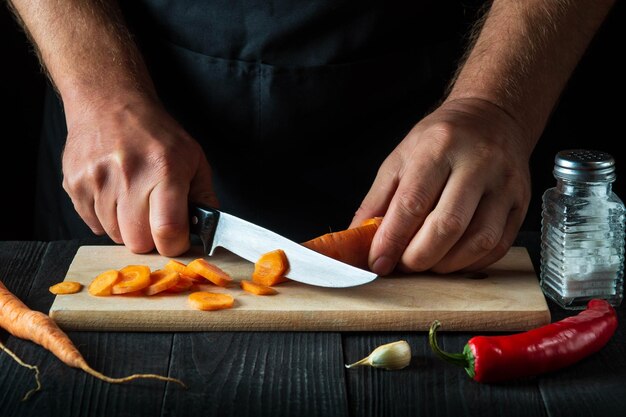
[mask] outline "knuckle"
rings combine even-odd
[[[466,227],[466,219],[459,213],[453,211],[444,213],[433,220],[434,229],[440,238],[445,239],[456,237],[460,236],[464,231]]]
[[[413,218],[421,219],[426,216],[429,201],[428,196],[421,191],[416,189],[405,189],[398,192],[398,198],[397,200],[399,209],[403,214]]]
[[[488,227],[484,227],[479,231],[471,238],[470,242],[470,246],[472,250],[476,253],[483,253],[488,251],[492,251],[498,244],[500,240],[500,234],[493,229]]]

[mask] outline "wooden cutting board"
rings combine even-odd
[[[233,294],[236,303],[232,309],[214,311],[201,311],[190,308],[187,302],[188,293],[148,296],[124,296],[94,297],[85,289],[95,276],[108,269],[119,269],[130,264],[147,264],[153,269],[162,268],[169,259],[156,254],[133,254],[125,246],[82,246],[76,254],[64,279],[83,283],[86,287],[80,293],[56,296],[50,311],[51,317],[65,330],[122,331],[425,331],[436,318],[441,321],[443,331],[522,331],[551,322],[550,313],[526,249],[514,246],[505,257],[481,273],[439,275],[428,273],[380,277],[368,284],[350,288],[322,288],[291,281],[277,285],[278,294],[271,296],[256,296],[241,290],[237,282],[251,276],[254,265],[219,247],[214,256],[205,258],[230,273],[235,282],[228,289],[206,284],[204,289]],[[174,258],[184,262],[203,256],[200,248],[193,247],[185,256]]]

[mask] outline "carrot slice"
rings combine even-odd
[[[190,294],[188,298],[188,301],[193,308],[206,311],[211,310],[216,310],[230,308],[233,306],[234,302],[233,296],[229,294],[219,293],[215,293],[204,291],[198,291]]]
[[[378,228],[378,223],[374,221],[365,225],[336,232],[328,233],[303,243],[301,245],[335,259],[349,264],[356,267],[367,269],[369,252],[372,240]]]
[[[145,294],[149,296],[159,293],[177,284],[180,279],[180,274],[176,271],[164,269],[154,271],[150,273],[150,285],[144,289]]]
[[[73,294],[78,292],[82,290],[83,286],[81,283],[72,281],[64,281],[51,286],[49,290],[51,293],[59,295],[66,294]]]
[[[195,281],[187,277],[180,274],[179,275],[180,279],[178,281],[175,285],[165,290],[167,292],[174,293],[178,293],[183,292],[188,290],[194,285]]]
[[[92,295],[97,296],[110,296],[112,293],[112,287],[120,280],[120,275],[118,270],[108,270],[99,274],[91,283],[88,288],[88,292]]]
[[[232,282],[232,277],[224,271],[215,265],[209,262],[202,258],[197,258],[188,263],[188,268],[198,274],[210,281],[216,285],[220,286],[225,287]]]
[[[149,286],[151,282],[150,277],[151,272],[149,267],[145,265],[129,265],[119,270],[121,278],[117,283],[113,285],[111,292],[114,294],[124,294],[141,290]]]
[[[255,264],[254,271],[252,275],[252,280],[253,282],[267,286],[272,286],[289,280],[285,276],[289,268],[287,257],[285,253],[282,249],[277,249],[263,254]]]
[[[277,294],[277,290],[269,286],[262,284],[257,283],[249,280],[242,280],[240,283],[241,288],[246,291],[256,295],[272,295]]]
[[[194,280],[199,281],[205,279],[201,275],[191,270],[187,265],[182,262],[178,261],[179,260],[170,259],[163,268],[170,269],[176,271],[180,274]]]

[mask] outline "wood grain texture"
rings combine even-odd
[[[430,351],[426,332],[408,333],[396,332],[375,334],[344,334],[343,339],[346,362],[352,362],[366,355],[379,345],[398,340],[406,340],[412,348],[412,361],[408,368],[392,371],[367,367],[346,369],[350,410],[350,415],[363,417],[376,416],[394,417],[413,416],[484,416],[518,416],[522,417],[546,415],[536,381],[532,379],[496,385],[480,384],[470,379],[463,369],[442,361]],[[460,352],[471,335],[463,332],[442,332],[439,343],[442,348],[451,352]]]
[[[529,329],[550,321],[549,311],[525,248],[515,247],[501,260],[486,270],[485,279],[471,279],[475,274],[457,274],[439,275],[426,273],[385,277],[368,284],[350,288],[321,288],[291,281],[277,286],[279,295],[262,297],[247,293],[239,288],[238,281],[251,277],[254,265],[224,250],[206,258],[231,274],[235,281],[230,288],[211,286],[208,290],[231,293],[235,298],[235,308],[211,312],[194,310],[188,305],[186,293],[152,296],[127,296],[93,297],[86,291],[76,294],[57,296],[49,312],[62,328],[72,330],[149,331],[387,331],[426,330],[435,318],[445,322],[446,330],[485,330],[496,331]],[[118,269],[130,264],[147,264],[153,269],[162,268],[169,260],[157,254],[133,254],[123,246],[83,246],[78,250],[65,279],[82,282],[86,286],[100,273],[108,269]],[[203,255],[197,246],[192,252],[176,259],[186,262]]]
[[[294,333],[278,332],[214,332],[196,333],[176,333],[171,368],[184,375],[190,389],[183,393],[171,386],[166,390],[163,414],[171,416],[300,416],[338,417],[348,416],[342,358],[341,335],[336,333],[299,332]]]

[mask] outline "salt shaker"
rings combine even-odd
[[[612,190],[612,184],[616,178],[614,158],[608,153],[599,151],[574,149],[557,152],[553,174],[556,180],[556,186],[545,191],[542,200],[540,285],[544,293],[563,308],[570,310],[580,310],[585,308],[588,301],[593,298],[606,299],[613,307],[621,304],[623,295],[624,257],[625,235],[625,205]]]

